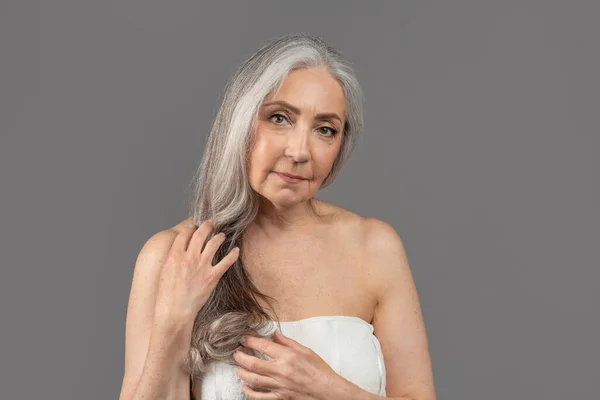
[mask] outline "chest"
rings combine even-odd
[[[279,240],[271,243],[255,242],[254,246],[247,246],[243,259],[246,270],[252,282],[260,291],[276,300],[273,306],[281,320],[296,320],[318,315],[346,315],[359,316],[369,321],[376,304],[375,299],[365,281],[365,268],[360,245],[350,234],[343,238],[320,235],[309,237],[300,237]]]

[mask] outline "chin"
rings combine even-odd
[[[288,190],[283,190],[279,189],[277,194],[273,195],[274,194],[264,195],[266,194],[261,194],[263,197],[275,205],[279,207],[288,207],[302,202],[308,199],[303,195],[297,193],[293,193]]]
[[[282,196],[278,197],[269,199],[274,205],[281,207],[286,207],[293,206],[297,204],[302,202],[303,200],[304,199],[295,197],[288,196]]]

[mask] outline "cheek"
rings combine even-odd
[[[251,155],[255,163],[258,165],[260,164],[267,165],[275,160],[278,155],[278,147],[276,142],[264,136],[260,136],[256,139]]]
[[[277,156],[277,152],[275,146],[267,140],[258,138],[255,142],[249,156],[248,166],[250,175],[256,179],[259,179],[264,173],[273,169]]]
[[[256,157],[261,157],[263,158],[269,155],[272,146],[270,145],[268,140],[260,139],[256,142],[254,149],[254,153],[258,156]]]
[[[321,173],[328,174],[339,152],[339,148],[334,149],[328,149],[328,151],[321,153],[319,159],[319,164],[321,171]]]

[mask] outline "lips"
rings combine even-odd
[[[297,177],[299,175],[294,175],[285,173],[281,173],[277,171],[273,171],[280,179],[290,184],[298,184],[308,179],[302,177],[298,178],[294,178],[291,176],[295,176]]]
[[[293,179],[303,179],[301,180],[307,179],[307,178],[300,176],[287,173],[276,171],[274,171],[275,173],[286,176]]]

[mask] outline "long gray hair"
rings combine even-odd
[[[251,148],[259,110],[262,103],[268,95],[279,90],[289,72],[301,68],[324,66],[343,88],[346,101],[346,122],[343,129],[341,147],[329,174],[320,186],[329,186],[351,154],[363,129],[363,94],[352,68],[339,52],[319,38],[305,33],[294,33],[272,39],[244,62],[227,84],[222,103],[219,108],[199,167],[193,180],[194,194],[190,214],[196,226],[209,218],[215,226],[210,236],[223,231],[227,237],[213,258],[213,266],[237,246],[241,247],[239,259],[223,274],[210,296],[195,318],[192,334],[191,348],[186,361],[186,367],[192,379],[201,378],[211,361],[219,361],[235,365],[232,354],[240,345],[239,340],[243,335],[264,336],[262,330],[279,319],[262,308],[256,300],[260,296],[274,311],[269,299],[275,299],[260,292],[250,280],[242,263],[243,245],[241,236],[257,215],[260,202],[258,194],[250,187],[247,171],[248,154]]]

